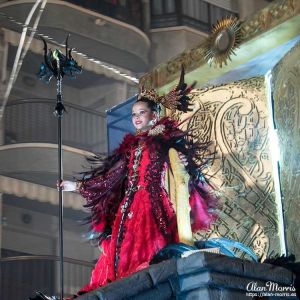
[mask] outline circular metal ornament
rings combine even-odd
[[[240,21],[233,16],[223,18],[216,23],[213,27],[212,31],[210,35],[207,39],[204,45],[204,58],[210,65],[214,64],[216,66],[222,67],[223,64],[227,65],[228,59],[231,60],[230,55],[235,54],[234,50],[238,47],[241,42]]]

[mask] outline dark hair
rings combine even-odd
[[[161,109],[159,104],[145,97],[143,97],[139,99],[134,103],[143,102],[147,104],[147,105],[151,110],[151,111],[159,113]]]

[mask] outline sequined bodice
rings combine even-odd
[[[144,188],[148,185],[149,171],[149,165],[153,163],[150,157],[150,151],[146,144],[141,144],[132,150],[130,157],[128,176],[127,190],[134,189],[134,191],[139,189]],[[164,179],[165,171],[165,167],[159,175],[161,180],[159,181],[162,183]]]

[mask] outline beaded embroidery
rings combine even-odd
[[[155,220],[160,230],[167,240],[170,238],[170,233],[173,232],[173,228],[175,219],[171,219],[163,203],[164,196],[162,193],[162,189],[158,194],[157,187],[162,185],[161,180],[164,166],[163,162],[164,160],[161,153],[157,151],[153,151],[149,153],[151,162],[147,167],[147,171],[146,174],[145,179],[148,183],[146,187],[149,194],[152,208],[152,212]]]
[[[159,124],[161,125],[158,125],[148,131],[148,136],[155,136],[163,133],[165,129],[165,126],[163,124]]]
[[[114,266],[115,270],[116,277],[117,276],[117,272],[119,259],[120,250],[122,241],[123,241],[125,230],[125,223],[127,216],[130,220],[133,216],[133,212],[130,212],[129,209],[133,199],[134,194],[139,188],[139,186],[137,185],[139,173],[138,174],[138,169],[141,158],[143,147],[143,145],[139,145],[134,152],[134,157],[133,166],[132,168],[133,172],[129,175],[128,182],[128,186],[125,193],[126,197],[124,204],[120,207],[122,215],[120,223],[116,242],[115,262]]]

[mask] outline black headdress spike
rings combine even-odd
[[[188,85],[184,82],[185,73],[184,66],[185,65],[182,65],[181,70],[180,79],[178,84],[176,88],[177,91],[182,90]]]
[[[175,89],[179,98],[178,101],[179,102],[176,108],[181,111],[184,112],[192,111],[193,110],[189,108],[190,103],[190,99],[188,96],[188,95],[193,88],[195,87],[196,83],[196,81],[194,81],[189,87],[185,81],[185,72],[184,65],[182,65],[181,70],[180,78],[178,83]]]

